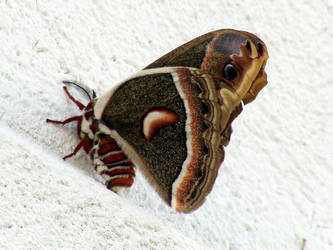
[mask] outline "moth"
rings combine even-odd
[[[90,156],[95,169],[105,180],[106,187],[115,192],[131,186],[134,181],[136,165],[141,168],[162,198],[176,211],[188,213],[198,208],[212,189],[220,166],[224,159],[224,147],[228,145],[232,133],[231,122],[242,112],[243,106],[253,101],[267,82],[265,67],[268,57],[266,45],[256,36],[248,32],[229,29],[222,29],[205,34],[173,50],[124,81],[97,99],[94,95],[86,106],[75,99],[69,92],[66,86],[64,88],[69,98],[82,110],[82,114],[63,121],[59,121],[47,119],[47,122],[62,124],[77,121],[77,130],[80,142],[72,153],[64,157],[64,159],[74,156],[82,147]]]

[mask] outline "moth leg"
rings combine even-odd
[[[82,114],[81,116],[77,116],[71,117],[63,121],[48,119],[46,119],[46,122],[51,123],[62,124],[62,125],[75,121],[79,122],[78,123],[78,134],[80,134],[80,130],[79,126],[82,121]],[[73,97],[69,92],[66,86],[63,87],[63,88],[67,95],[70,99],[71,100],[77,105],[80,110],[83,110],[86,106],[84,105]]]
[[[82,120],[82,115],[80,116],[75,116],[67,119],[63,121],[48,119],[46,119],[46,122],[51,123],[61,124],[63,125],[74,121],[81,122]]]
[[[54,123],[59,124],[65,125],[63,124],[69,123],[75,121],[81,122],[82,120],[82,114],[81,116],[77,116],[69,118],[63,121],[48,119],[46,119],[46,122]],[[63,88],[70,100],[71,100],[77,105],[80,110],[83,110],[85,107],[85,105],[84,105],[73,97],[69,92],[66,86],[63,87]]]
[[[80,110],[83,110],[85,107],[85,105],[84,105],[73,97],[69,92],[67,88],[67,86],[64,86],[63,88],[70,100],[71,100],[77,105]]]
[[[63,157],[63,161],[64,160],[73,156],[83,147],[84,148],[89,148],[90,146],[90,142],[88,138],[87,137],[83,137],[85,138],[82,138],[78,145],[75,148],[73,152]]]

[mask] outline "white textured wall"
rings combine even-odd
[[[58,248],[97,249],[301,249],[302,240],[306,239],[305,249],[333,249],[333,61],[333,5],[331,0],[305,1],[246,1],[242,0],[180,1],[147,0],[125,1],[90,0],[84,1],[40,1],[0,0],[0,249],[54,249]],[[119,196],[110,192],[94,177],[90,161],[83,152],[64,163],[61,158],[75,147],[78,141],[73,127],[62,128],[45,124],[45,118],[66,118],[80,113],[75,106],[67,100],[61,88],[61,80],[76,79],[95,89],[100,94],[170,50],[195,37],[209,31],[222,28],[232,28],[246,30],[257,34],[267,45],[270,57],[267,69],[269,83],[254,103],[247,106],[242,114],[234,123],[234,133],[214,188],[204,205],[194,213],[186,215],[173,213],[160,199],[140,173],[133,187]]]

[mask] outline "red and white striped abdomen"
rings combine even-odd
[[[120,189],[129,187],[133,184],[135,175],[135,168],[134,164],[130,161],[116,142],[111,136],[103,133],[96,133],[94,141],[94,145],[90,153],[93,160],[95,170],[105,179],[107,188],[117,193]]]

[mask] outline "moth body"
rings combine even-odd
[[[259,92],[267,83],[267,77],[264,70],[268,56],[266,46],[259,38],[247,32],[232,30],[219,30],[208,33],[189,42],[172,51],[110,90],[100,97],[91,100],[87,107],[77,101],[66,91],[70,99],[74,101],[83,112],[81,116],[70,118],[62,122],[47,120],[51,122],[63,124],[73,121],[78,121],[78,133],[81,140],[73,152],[63,158],[71,157],[82,147],[92,158],[95,170],[104,177],[106,186],[116,192],[133,184],[136,166],[141,168],[164,200],[178,212],[191,212],[201,205],[212,188],[220,166],[224,158],[224,147],[228,145],[232,132],[231,123],[242,111],[244,105],[254,100]]]

